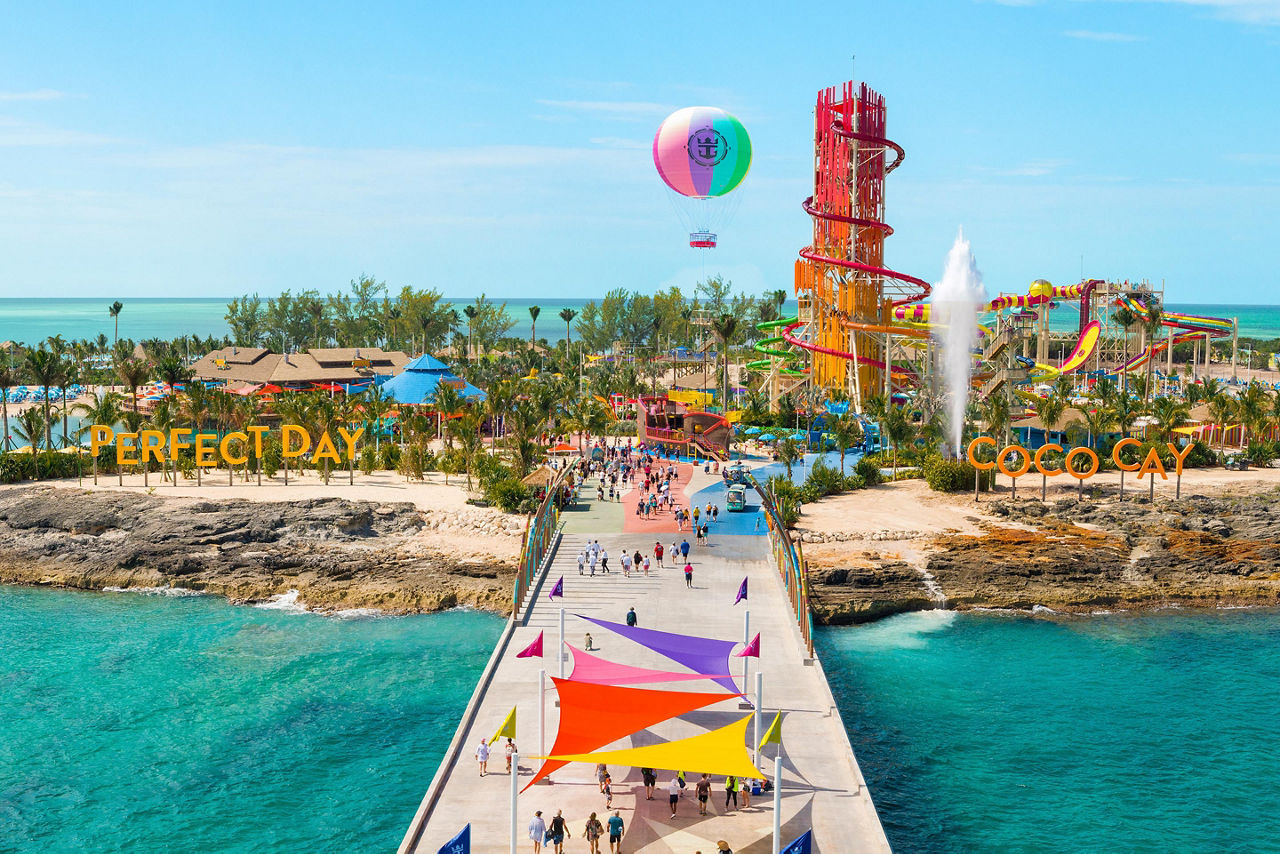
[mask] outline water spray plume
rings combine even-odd
[[[939,350],[946,395],[949,434],[953,452],[959,455],[969,394],[972,362],[971,353],[976,343],[976,314],[979,305],[985,303],[985,288],[969,243],[965,238],[961,229],[947,257],[942,279],[933,288],[931,299],[931,317],[936,325],[934,334]]]

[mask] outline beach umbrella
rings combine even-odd
[[[743,434],[753,436],[758,434],[761,432],[760,428],[755,426],[751,426],[744,429]]]
[[[776,438],[773,434],[767,433],[758,437],[761,441],[768,442],[775,441]]]

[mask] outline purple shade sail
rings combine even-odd
[[[737,642],[690,636],[637,627],[592,618],[577,614],[580,618],[612,631],[687,667],[697,673],[705,675],[717,684],[736,694],[740,691],[731,677],[713,675],[730,672],[729,659]]]

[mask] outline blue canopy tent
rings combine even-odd
[[[391,399],[402,404],[414,404],[431,403],[441,382],[453,384],[464,398],[482,401],[488,397],[485,392],[453,374],[448,366],[428,353],[409,362],[402,372],[381,384],[382,391]]]

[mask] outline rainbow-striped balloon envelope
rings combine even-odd
[[[752,157],[751,141],[741,121],[717,107],[694,106],[677,110],[662,122],[654,138],[653,159],[660,176],[671,189],[684,196],[702,199],[725,195],[739,185],[748,172]]]

